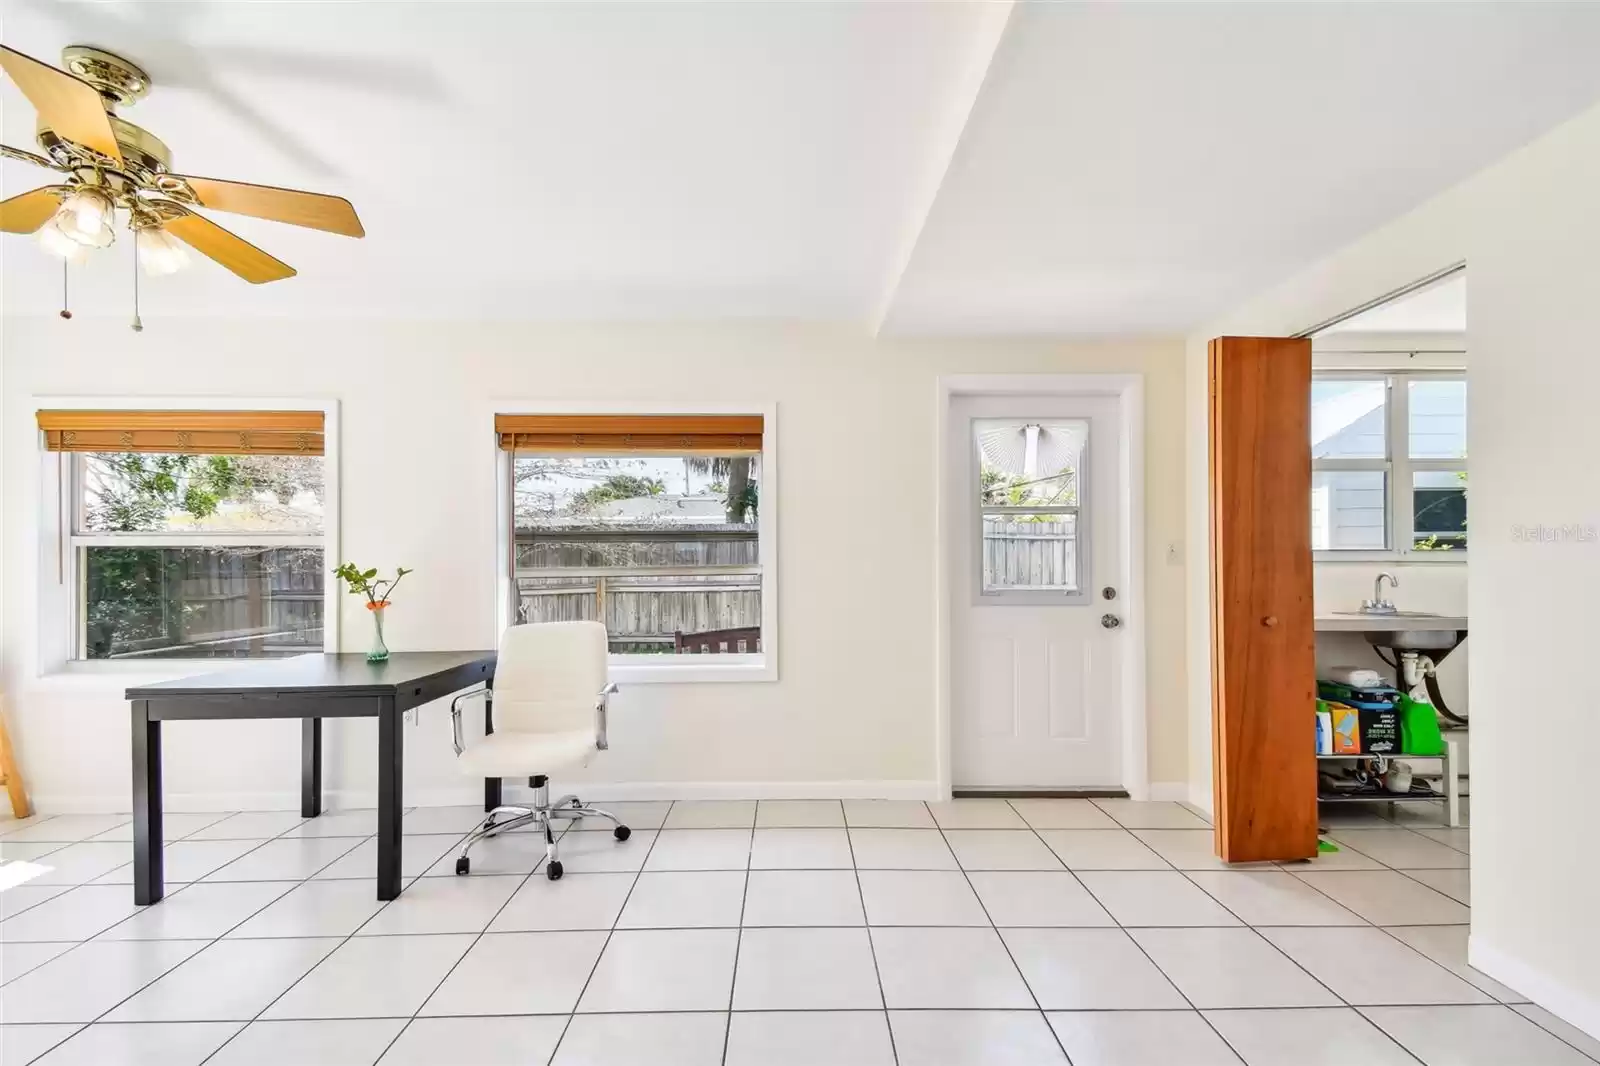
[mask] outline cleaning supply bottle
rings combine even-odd
[[[1416,700],[1402,693],[1399,699],[1401,724],[1402,746],[1405,754],[1420,756],[1442,755],[1445,749],[1436,709],[1429,703]]]

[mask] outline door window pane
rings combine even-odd
[[[186,548],[95,546],[82,549],[86,593],[83,620],[84,658],[260,658],[301,654],[322,650],[325,566],[323,549],[304,547],[208,547]]]
[[[1311,432],[1312,455],[1314,459],[1364,458],[1386,458],[1386,408],[1387,386],[1385,380],[1318,379],[1312,383]]]
[[[982,592],[1021,591],[1076,592],[1079,587],[1077,546],[1077,513],[1055,514],[984,514],[982,520]]]
[[[1464,550],[1467,545],[1467,488],[1465,472],[1446,472],[1420,471],[1413,474],[1413,545],[1418,550]]]
[[[1459,380],[1417,380],[1409,383],[1409,448],[1411,458],[1460,458],[1466,456],[1466,382]]]
[[[1324,471],[1313,471],[1311,501],[1313,550],[1383,550],[1386,546],[1386,475],[1381,471]]]
[[[1080,420],[977,419],[973,424],[980,465],[979,492],[981,506],[1070,507],[1080,503],[1080,465],[1088,434],[1088,422]]]

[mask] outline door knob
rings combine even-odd
[[[1100,620],[1100,624],[1107,629],[1114,629],[1120,627],[1122,623],[1120,618],[1113,614],[1103,614]]]
[[[1264,627],[1273,628],[1277,626],[1279,621],[1277,617],[1269,615],[1262,618],[1261,623]]]

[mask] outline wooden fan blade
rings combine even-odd
[[[64,186],[46,186],[0,202],[0,231],[25,234],[35,232],[50,220],[60,206],[62,196],[69,190]]]
[[[8,47],[0,46],[0,64],[35,107],[43,123],[61,137],[89,148],[119,163],[123,160],[100,94],[91,86],[72,75]]]
[[[246,183],[179,175],[197,195],[201,207],[297,225],[359,238],[364,236],[364,229],[351,203],[342,197]]]
[[[196,214],[189,214],[165,223],[162,228],[221,265],[253,284],[260,284],[294,276],[297,272],[291,267],[223,228]]]

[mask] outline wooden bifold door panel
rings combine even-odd
[[[1311,473],[1310,436],[1311,342],[1307,339],[1226,337],[1210,341],[1210,481],[1213,692],[1213,778],[1217,855],[1231,862],[1310,858],[1317,849],[1317,775],[1314,734],[1315,665],[1310,505]]]

